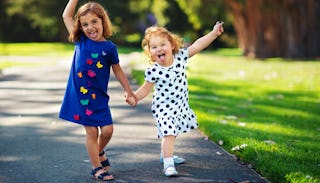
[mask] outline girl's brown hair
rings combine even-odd
[[[103,36],[106,38],[111,36],[112,34],[112,25],[109,17],[105,9],[99,4],[95,2],[88,2],[80,7],[75,15],[74,28],[73,32],[69,35],[69,41],[74,42],[76,42],[80,40],[80,37],[82,32],[80,28],[81,28],[80,17],[90,13],[96,14],[102,21],[103,31]]]
[[[166,28],[157,26],[153,26],[146,29],[144,37],[141,45],[144,51],[144,52],[148,57],[149,61],[151,64],[155,62],[155,61],[151,59],[150,51],[149,50],[150,48],[149,43],[152,36],[154,35],[166,37],[172,45],[174,49],[173,50],[173,54],[179,53],[178,52],[180,48],[183,48],[184,44],[183,45],[183,40],[180,36],[169,31]]]

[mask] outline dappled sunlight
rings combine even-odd
[[[234,153],[244,161],[251,164],[263,174],[269,176],[283,177],[287,172],[296,171],[300,169],[308,170],[310,176],[317,175],[319,143],[320,118],[319,114],[320,104],[320,80],[320,65],[315,62],[298,62],[268,61],[246,60],[240,57],[234,60],[230,57],[218,57],[208,54],[193,58],[198,61],[190,62],[188,72],[189,80],[190,104],[198,117],[199,127],[204,133],[228,151]]]

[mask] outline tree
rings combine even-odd
[[[254,58],[281,57],[295,58],[318,57],[320,56],[320,24],[318,19],[320,16],[320,1],[316,0],[242,0],[227,0],[226,2],[234,18],[233,22],[237,35],[240,48],[242,48],[245,56]]]

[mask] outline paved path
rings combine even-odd
[[[90,166],[85,147],[85,135],[83,127],[63,121],[57,118],[67,79],[70,64],[67,60],[53,65],[23,68],[16,68],[4,70],[0,79],[0,183],[74,183],[82,183],[95,182],[89,177]],[[108,93],[111,97],[110,105],[115,125],[114,135],[107,149],[107,153],[110,159],[112,167],[111,171],[116,180],[112,182],[127,183],[152,183],[173,182],[204,183],[265,182],[259,175],[215,144],[208,140],[197,130],[179,136],[176,142],[176,154],[187,159],[187,163],[176,167],[181,176],[174,178],[165,178],[162,173],[162,166],[159,162],[160,141],[156,137],[156,133],[150,110],[150,98],[141,102],[138,107],[132,108],[124,102],[123,92],[118,82],[112,76]],[[138,87],[133,85],[134,90]]]

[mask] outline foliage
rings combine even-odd
[[[212,0],[196,1],[187,2],[182,0],[177,1],[169,0],[160,1],[150,0],[123,0],[119,1],[96,1],[102,4],[108,12],[115,29],[115,33],[112,38],[114,42],[122,46],[140,46],[140,42],[146,27],[156,24],[163,26],[167,26],[170,30],[187,36],[189,41],[210,30],[215,21],[219,19],[224,19],[228,28],[225,30],[230,30],[231,24],[227,19],[226,13],[223,6],[222,0],[217,0],[212,3]],[[67,1],[63,0],[48,1],[38,0],[4,0],[0,2],[0,24],[3,25],[0,31],[0,42],[16,42],[55,41],[67,41],[67,33],[61,18],[62,13]],[[88,1],[86,0],[79,0],[78,7]],[[235,34],[231,30],[231,36]],[[224,42],[230,41],[227,38]],[[223,44],[229,45],[227,42]]]
[[[299,61],[291,62],[281,59],[266,60],[262,62],[258,60],[246,60],[242,57],[237,56],[240,51],[231,49],[221,51],[217,54],[207,53],[194,56],[188,65],[188,72],[190,95],[190,104],[197,115],[201,130],[211,139],[228,151],[236,155],[272,182],[319,182],[320,140],[319,136],[320,126],[320,62]],[[134,71],[132,76],[141,82],[143,78],[143,71]],[[222,53],[229,55],[223,57]],[[234,148],[240,146],[244,148]]]
[[[37,32],[41,38],[48,41],[56,39],[60,33],[61,23],[59,25],[59,21],[61,16],[56,17],[58,11],[60,16],[64,7],[60,6],[65,4],[65,1],[61,0],[51,1],[29,0],[28,1],[20,0],[6,0],[7,6],[6,11],[8,18],[8,23],[10,27],[4,27],[7,29],[6,33],[15,26],[19,26],[15,20],[21,21],[25,21],[25,27],[17,27],[16,32],[20,34],[27,29],[24,28],[29,28],[33,30],[37,30]],[[32,31],[27,32],[31,35],[33,35]],[[18,36],[16,35],[10,35],[13,36]]]

